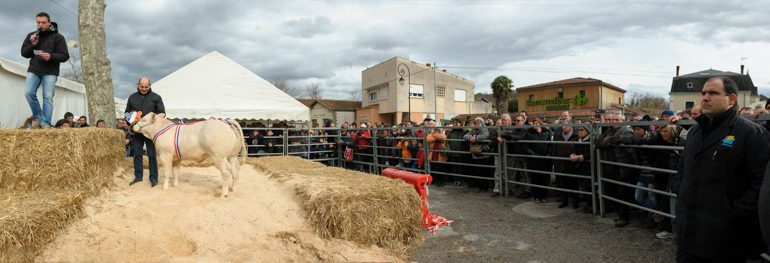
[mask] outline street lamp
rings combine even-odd
[[[411,122],[411,100],[410,96],[411,96],[410,92],[411,84],[411,78],[410,80],[411,75],[409,67],[405,64],[403,63],[399,63],[397,67],[397,71],[400,77],[398,81],[401,86],[404,86],[405,82],[404,75],[406,75],[408,84],[407,89],[408,113],[407,117],[409,122]]]

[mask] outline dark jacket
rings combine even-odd
[[[577,145],[573,144],[553,144],[551,147],[551,156],[558,157],[568,157],[572,154],[576,153],[576,149],[575,149]],[[578,167],[579,162],[575,162],[568,160],[554,160],[553,162],[554,168],[556,172],[565,173],[574,173]],[[573,141],[573,142],[578,140],[578,135],[574,129],[569,138],[565,139],[561,132],[555,135],[553,140],[556,141]]]
[[[40,32],[38,36],[38,41],[37,45],[31,45],[30,36],[36,32],[30,32],[26,37],[21,47],[21,55],[26,58],[30,58],[29,66],[27,71],[33,73],[40,75],[59,75],[59,67],[61,62],[66,62],[69,58],[65,37],[58,33],[58,24],[52,21],[49,30]],[[46,61],[39,55],[34,55],[34,50],[39,50],[51,54],[50,60]]]
[[[768,246],[767,253],[770,254],[770,208],[770,189],[770,169],[766,169],[765,176],[763,184],[760,191],[759,208],[759,216],[763,237]]]
[[[155,94],[151,89],[147,94],[143,95],[138,92],[133,93],[128,99],[126,107],[125,112],[141,111],[143,116],[148,114],[151,112],[158,114],[165,113],[164,105],[161,97],[156,93]]]
[[[579,145],[575,145],[575,152],[574,154],[583,156],[583,161],[577,162],[576,174],[585,175],[589,175],[591,170],[591,164],[590,162],[592,154],[591,153],[591,149],[590,145],[583,145],[577,144]],[[591,135],[590,134],[581,142],[590,142]],[[581,141],[579,137],[575,140]]]
[[[641,166],[644,163],[643,158],[651,167],[672,170],[677,170],[680,157],[680,152],[673,150],[638,149],[637,159]],[[649,137],[626,137],[621,139],[622,144],[637,145],[648,145],[671,146],[681,146],[679,135],[674,135],[675,139],[674,143],[670,143],[664,140],[659,133]],[[675,194],[677,192],[680,179],[678,176],[672,174],[657,172],[651,172],[656,177],[663,177],[674,176],[675,180],[675,184],[671,186]]]
[[[636,160],[633,149],[625,147],[615,147],[615,144],[609,139],[615,137],[624,138],[633,136],[633,131],[627,126],[622,126],[617,129],[610,127],[598,137],[596,144],[597,148],[601,149],[602,160],[617,162],[628,164],[636,164]],[[630,168],[606,164],[602,166],[602,171],[603,175],[614,179],[621,179],[627,182],[636,183],[638,174],[638,170]]]
[[[770,154],[770,133],[758,125],[737,115],[736,105],[710,122],[705,115],[698,117],[697,122],[689,131],[681,166],[682,180],[677,202],[676,223],[678,227],[676,236],[679,251],[689,253],[701,257],[716,259],[743,259],[760,245],[753,239],[759,236],[758,204],[759,192]]]
[[[519,140],[523,140],[527,136],[529,128],[519,128],[514,126],[512,130],[505,131],[505,132],[499,136],[506,139],[508,154],[527,154],[527,144],[523,143],[513,142]]]
[[[454,151],[466,151],[468,150],[463,148],[463,141],[460,141],[463,139],[464,129],[454,128],[447,135],[449,150]],[[459,153],[449,153],[448,155],[449,161],[460,161],[464,156],[463,154]]]

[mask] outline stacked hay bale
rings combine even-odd
[[[55,237],[56,232],[81,215],[85,198],[95,194],[111,184],[113,174],[121,161],[124,140],[122,132],[112,129],[85,128],[78,129],[4,130],[0,130],[0,261],[31,261],[36,253]]]
[[[354,241],[366,245],[377,245],[403,255],[407,248],[422,241],[420,223],[421,217],[419,196],[412,186],[402,181],[328,166],[296,157],[263,157],[261,158],[249,158],[248,162],[263,170],[276,179],[294,187],[303,203],[306,219],[319,235],[326,238],[336,238]]]

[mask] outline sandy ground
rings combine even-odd
[[[36,261],[77,262],[286,262],[400,261],[377,247],[362,248],[351,242],[339,240],[325,240],[319,237],[304,223],[303,212],[292,190],[272,180],[249,165],[245,165],[235,192],[225,199],[219,198],[221,179],[218,170],[212,167],[200,168],[182,167],[179,186],[163,191],[162,184],[151,189],[145,170],[145,182],[128,187],[133,175],[126,174],[116,179],[117,187],[89,201],[86,207],[87,216],[71,225],[49,245]]]

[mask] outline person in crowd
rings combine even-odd
[[[25,84],[25,97],[31,109],[32,113],[41,125],[46,128],[51,126],[53,107],[53,99],[55,92],[55,84],[58,78],[61,63],[67,61],[69,58],[65,37],[58,32],[58,27],[57,23],[51,21],[49,14],[41,12],[36,15],[36,20],[37,30],[30,33],[25,38],[21,47],[21,55],[25,58],[29,58],[29,64]],[[42,86],[43,103],[42,108],[37,96],[37,91]]]
[[[742,107],[739,111],[739,116],[744,117],[750,118],[753,117],[754,113],[754,112],[753,108],[749,107]]]
[[[766,169],[763,184],[760,190],[759,203],[758,207],[764,209],[759,209],[759,216],[763,238],[767,246],[765,254],[770,255],[770,209],[765,209],[770,207],[770,169]]]
[[[18,128],[21,129],[31,129],[40,128],[40,125],[36,118],[33,116],[31,116],[24,121],[23,125]]]
[[[64,115],[64,119],[69,122],[70,122],[71,126],[74,127],[76,123],[74,119],[74,114],[70,112],[66,112]]]
[[[430,152],[429,156],[431,170],[439,172],[433,175],[435,186],[442,187],[446,182],[447,175],[439,173],[446,173],[450,171],[445,163],[447,162],[447,153],[438,151],[446,151],[446,142],[447,136],[444,129],[440,128],[432,128],[427,135],[427,140]],[[435,122],[431,121],[428,127],[435,127]]]
[[[447,155],[447,161],[453,163],[451,166],[451,173],[463,175],[469,169],[460,164],[467,163],[467,155],[459,152],[468,152],[467,144],[463,140],[465,130],[459,126],[464,126],[459,119],[455,119],[448,128],[449,132],[447,135],[448,147],[451,152]],[[460,185],[463,180],[450,177],[449,176],[448,181],[453,180],[456,185]]]
[[[504,170],[501,164],[501,156],[499,155],[500,149],[502,149],[501,145],[497,139],[499,136],[500,129],[502,126],[502,119],[498,119],[493,121],[491,126],[488,127],[489,133],[489,138],[494,138],[489,144],[489,152],[495,154],[492,156],[494,168],[493,177],[494,178],[493,185],[494,185],[493,190],[492,196],[494,197],[499,196],[500,181],[502,180]],[[498,191],[494,191],[495,188]]]
[[[131,151],[132,153],[130,146],[132,145],[130,144],[131,138],[131,133],[129,130],[129,126],[127,121],[123,118],[120,118],[116,120],[116,124],[117,122],[116,128],[124,132],[124,139],[125,151],[124,156],[127,157],[131,157]]]
[[[550,179],[551,161],[547,159],[537,158],[527,158],[526,161],[528,169],[542,172],[529,173],[531,183],[540,186],[548,186]],[[532,124],[533,125],[525,139],[530,140],[546,141],[550,140],[550,136],[549,131],[540,126],[545,123],[540,119],[535,119]],[[546,143],[527,143],[527,149],[528,155],[537,156],[547,156],[550,152],[550,145]],[[548,191],[546,188],[538,187],[532,187],[531,190],[533,197],[537,202],[546,203],[546,201]]]
[[[391,147],[393,147],[393,141],[388,129],[384,129],[376,132],[377,136],[377,143],[378,161],[380,165],[391,166]]]
[[[701,108],[703,114],[696,119],[697,123],[690,129],[684,150],[681,168],[682,179],[676,206],[676,224],[677,262],[743,262],[765,249],[760,237],[758,214],[758,196],[770,155],[770,133],[765,129],[738,115],[737,94],[737,84],[729,77],[711,77],[702,88]]]
[[[669,119],[670,117],[675,115],[675,112],[669,109],[665,109],[667,110],[662,111],[660,118],[660,119],[665,120]]]
[[[616,147],[607,139],[614,136],[625,137],[629,137],[633,136],[633,130],[627,126],[619,124],[610,127],[600,135],[597,142],[597,146],[601,151],[603,160],[631,164],[635,164],[633,150],[625,147]],[[605,164],[602,168],[604,178],[606,178],[624,183],[633,184],[637,183],[637,171],[631,168],[621,167],[614,165]],[[606,183],[604,188],[607,194],[627,203],[633,202],[633,196],[634,192],[628,187],[610,183]],[[624,227],[628,225],[629,221],[629,206],[619,203],[615,205],[618,217],[615,221],[615,227]],[[621,113],[611,112],[604,115],[604,120],[609,123],[621,123],[624,117]]]
[[[87,122],[87,117],[85,116],[80,116],[78,120],[77,127],[80,128],[89,127],[89,124]]]
[[[574,152],[569,157],[570,161],[575,162],[575,174],[586,176],[591,176],[591,165],[589,162],[591,159],[591,149],[590,145],[577,144],[574,148]],[[590,142],[591,134],[591,130],[590,126],[577,126],[577,142]],[[590,192],[594,189],[590,179],[576,178],[579,190],[586,192]],[[591,196],[583,196],[586,203],[582,210],[585,213],[593,213],[593,205]]]
[[[137,83],[137,91],[129,96],[125,112],[140,112],[144,115],[151,113],[159,114],[165,112],[164,105],[161,96],[151,90],[151,82],[149,78],[145,77],[141,77]],[[152,140],[140,134],[135,134],[132,138],[132,147],[134,151],[134,172],[135,178],[129,185],[135,184],[143,180],[143,163],[144,147],[146,146],[149,163],[149,177],[152,187],[156,186],[158,182],[158,169],[155,148]]]
[[[359,126],[362,130],[356,131],[353,137],[353,141],[357,147],[354,149],[358,154],[358,161],[365,163],[372,163],[372,150],[370,146],[372,137],[369,129],[367,129],[368,126],[363,123]],[[361,172],[365,168],[361,165]]]
[[[106,126],[106,125],[105,121],[100,119],[101,120],[98,120],[96,124],[97,126],[97,128],[105,128]]]
[[[574,132],[574,128],[570,125],[572,120],[568,119],[562,119],[561,122],[562,126],[559,133],[555,135],[553,141],[566,142],[573,142],[578,141],[579,135]],[[579,163],[571,160],[553,160],[554,172],[570,174],[576,174]],[[576,144],[555,144],[551,146],[550,156],[568,158],[577,151],[575,150]],[[571,200],[572,206],[575,210],[579,208],[579,195],[576,193],[564,192],[560,192],[560,201],[559,208],[563,208],[568,206]],[[561,189],[578,190],[577,182],[577,178],[557,175],[556,180],[557,184]]]
[[[498,152],[502,152],[504,148],[502,143],[506,143],[502,136],[512,125],[512,120],[510,114],[506,113],[502,114],[499,120],[500,124],[498,125],[500,130],[497,136],[490,136],[492,139],[497,141]],[[499,160],[499,154],[496,158],[495,178],[493,190],[493,196],[499,196],[501,193],[501,186],[504,182],[502,176],[506,171],[502,169],[502,164]],[[506,157],[507,167],[514,167],[514,157]],[[509,143],[506,147],[513,147]],[[508,154],[506,152],[502,154]]]
[[[479,149],[479,151],[471,154],[470,162],[471,164],[480,165],[472,167],[472,175],[479,177],[488,177],[492,176],[494,169],[485,166],[493,166],[493,160],[488,153],[489,153],[489,144],[487,141],[489,138],[489,130],[484,126],[485,122],[481,117],[478,117],[473,120],[473,128],[464,135],[463,139],[470,144],[471,151],[475,148]],[[469,179],[469,187],[476,188],[481,192],[489,191],[489,183],[485,180],[479,179]]]
[[[397,143],[396,147],[401,150],[401,155],[402,167],[409,168],[416,168],[416,161],[413,157],[412,153],[414,148],[417,146],[413,144],[413,140],[409,139],[409,134],[403,128],[397,138]]]
[[[277,153],[279,152],[278,148],[276,144],[276,138],[274,138],[274,134],[272,129],[268,129],[266,133],[261,142],[264,147],[263,148],[265,152],[269,154],[273,153]]]
[[[264,136],[260,130],[253,130],[249,132],[249,137],[248,145],[250,146],[248,153],[260,155],[265,153],[266,151],[264,147],[261,147],[264,145],[263,140],[264,140]]]
[[[524,139],[528,135],[528,130],[523,127],[526,125],[526,116],[521,114],[516,116],[513,122],[513,129],[505,131],[502,135],[498,136],[498,142],[508,141],[508,154],[528,154],[527,144],[523,143],[515,143],[511,141]],[[526,158],[522,158],[509,156],[509,167],[523,169],[528,169],[527,165]],[[512,170],[514,175],[513,177],[516,181],[526,183],[531,183],[529,173],[515,170]],[[528,186],[521,186],[522,192],[517,197],[521,199],[525,199],[532,198],[532,194]]]

